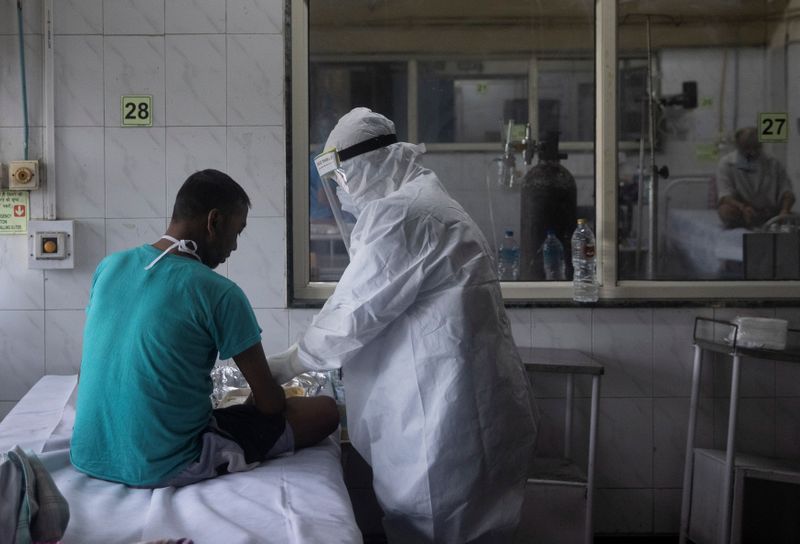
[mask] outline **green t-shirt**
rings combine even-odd
[[[86,319],[75,423],[71,446],[71,461],[76,468],[92,476],[137,486],[154,485],[179,472],[198,458],[201,450],[201,436],[212,416],[210,372],[217,358],[228,359],[261,341],[261,332],[249,301],[237,285],[193,258],[169,254],[148,271],[144,268],[161,253],[155,247],[145,245],[105,257],[95,272]]]

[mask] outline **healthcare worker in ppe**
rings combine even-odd
[[[268,357],[271,371],[281,382],[303,371],[341,368],[347,397],[348,432],[353,445],[372,467],[374,491],[385,514],[383,524],[390,543],[509,542],[519,519],[526,473],[536,437],[536,418],[528,383],[512,338],[488,244],[478,227],[457,202],[450,197],[435,174],[420,164],[421,146],[397,141],[392,121],[365,108],[356,108],[342,117],[329,135],[324,152],[317,162],[323,176],[337,179],[339,200],[358,219],[352,229],[343,224],[351,260],[335,290],[300,341],[286,352]]]

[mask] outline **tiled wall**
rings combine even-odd
[[[226,171],[243,185],[254,201],[247,226],[236,253],[218,270],[244,287],[265,329],[266,350],[284,349],[288,341],[288,312],[286,308],[286,264],[283,18],[282,1],[149,0],[57,0],[55,4],[56,166],[59,218],[76,220],[76,268],[69,271],[28,271],[25,236],[0,236],[0,412],[2,416],[42,374],[75,372],[79,366],[84,309],[94,268],[106,254],[156,239],[164,232],[177,188],[191,171],[211,167]],[[0,5],[0,162],[22,158],[23,135],[15,0],[1,0]],[[28,0],[24,5],[31,158],[39,157],[42,146],[42,3]],[[153,128],[120,128],[120,97],[124,94],[153,94]],[[42,214],[42,194],[32,194],[32,217]]]
[[[0,236],[0,418],[44,373],[74,373],[79,366],[84,309],[94,266],[109,252],[155,240],[164,230],[177,187],[189,172],[208,166],[225,170],[246,187],[255,204],[238,250],[220,270],[245,288],[263,328],[267,352],[282,349],[302,333],[315,311],[286,309],[286,255],[282,3],[277,0],[56,0],[58,218],[76,219],[77,258],[75,271],[30,271],[26,269],[25,237]],[[692,355],[690,344],[693,316],[731,317],[737,310],[685,309],[564,309],[510,310],[516,339],[520,345],[571,347],[593,353],[607,368],[602,387],[598,463],[597,530],[603,532],[676,532],[677,526]],[[740,442],[752,451],[800,455],[800,369],[769,362],[746,361],[741,410]],[[0,0],[0,162],[20,157],[22,152],[14,0]],[[721,444],[725,434],[726,375],[724,361],[705,365],[700,444]],[[40,83],[41,79],[40,6],[28,0],[25,5],[32,129],[31,154],[35,157],[41,147]],[[544,376],[535,381],[544,420],[540,443],[543,451],[561,448],[562,381]],[[119,95],[129,92],[154,95],[154,128],[119,129]],[[585,457],[588,382],[578,381],[575,451]],[[800,327],[800,311],[780,309],[757,313],[787,317]],[[34,213],[41,213],[41,196],[33,195]]]

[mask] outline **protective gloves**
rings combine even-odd
[[[268,356],[267,359],[270,372],[277,382],[277,383],[282,384],[287,382],[296,376],[306,371],[301,365],[298,354],[298,346],[296,342],[286,350],[286,351]]]

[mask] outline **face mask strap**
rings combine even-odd
[[[398,142],[396,134],[385,134],[362,141],[340,151],[334,148],[323,152],[314,159],[317,172],[321,179],[334,178],[346,191],[346,177],[343,185],[341,180],[339,180],[337,174],[345,175],[340,167],[342,162],[368,152],[376,150]]]
[[[189,254],[202,263],[202,260],[197,253],[198,246],[194,240],[180,240],[168,235],[164,235],[160,238],[173,242],[170,246],[166,249],[145,268],[145,270],[149,270],[171,251],[176,248],[181,252]]]
[[[360,142],[338,152],[338,157],[340,162],[343,162],[359,155],[384,147],[385,147],[398,142],[396,134],[386,134],[371,138],[367,140]]]

